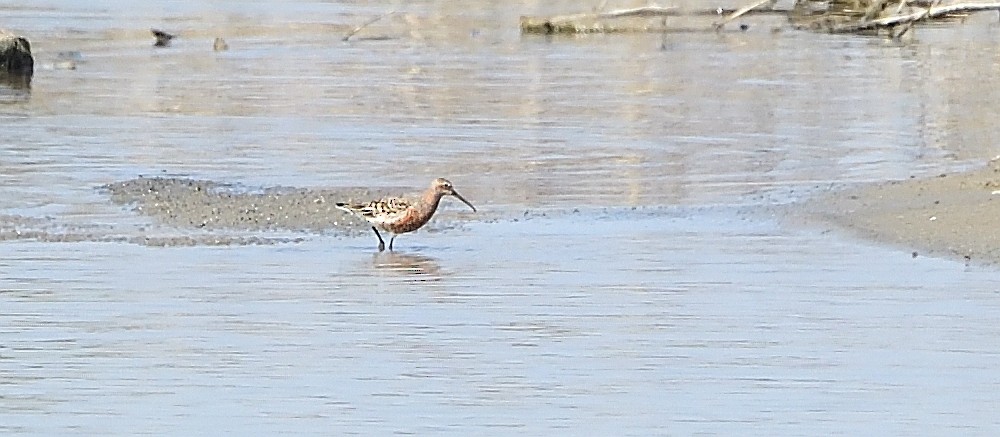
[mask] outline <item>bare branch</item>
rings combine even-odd
[[[390,12],[383,14],[373,18],[359,26],[356,27],[342,38],[342,41],[347,42],[352,37],[366,27],[384,18],[396,13],[396,11],[390,11]]]
[[[749,12],[765,4],[769,4],[769,7],[773,7],[777,0],[761,0],[757,2],[739,9],[728,16],[722,21],[714,24],[716,31],[720,30],[724,25]]]
[[[962,12],[971,12],[989,10],[1000,10],[1000,2],[990,2],[958,3],[941,6],[934,6],[938,2],[934,2],[930,7],[919,9],[911,13],[887,17],[856,23],[847,24],[833,27],[830,31],[836,33],[848,33],[881,27],[888,27],[942,16]]]

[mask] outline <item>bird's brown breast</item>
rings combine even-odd
[[[414,209],[409,209],[403,217],[392,222],[386,223],[382,223],[381,227],[386,230],[393,233],[398,234],[410,232],[417,230],[429,221],[430,217],[431,216],[423,217]]]

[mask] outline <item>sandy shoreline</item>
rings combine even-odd
[[[989,161],[985,167],[966,172],[941,174],[933,177],[896,181],[832,192],[810,200],[804,205],[807,218],[834,224],[862,237],[896,246],[917,256],[924,255],[959,259],[970,263],[996,265],[1000,264],[1000,224],[1000,160]]]

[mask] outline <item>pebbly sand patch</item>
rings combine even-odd
[[[113,202],[131,207],[135,212],[149,216],[166,225],[182,228],[219,229],[252,231],[279,230],[318,232],[366,228],[364,221],[336,209],[333,203],[354,199],[365,199],[386,194],[360,188],[326,189],[321,190],[277,187],[255,190],[209,181],[180,178],[139,178],[110,184],[104,187],[109,193]]]
[[[355,235],[370,231],[367,223],[334,207],[335,202],[370,199],[406,192],[402,189],[390,191],[361,188],[341,188],[319,189],[277,187],[253,189],[205,180],[165,177],[140,177],[99,187],[108,194],[111,202],[121,206],[125,214],[138,214],[151,218],[153,225],[147,226],[112,224],[66,224],[54,218],[40,218],[15,215],[0,215],[0,240],[28,240],[48,242],[94,242],[127,243],[151,246],[244,245],[279,244],[301,242],[309,235]]]

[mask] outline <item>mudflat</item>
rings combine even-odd
[[[942,173],[931,177],[910,179],[856,187],[819,196],[804,205],[807,213],[840,226],[862,236],[912,250],[915,256],[926,254],[943,257],[963,258],[967,261],[982,264],[1000,264],[1000,187],[1000,161],[993,159],[983,167],[964,172]]]

